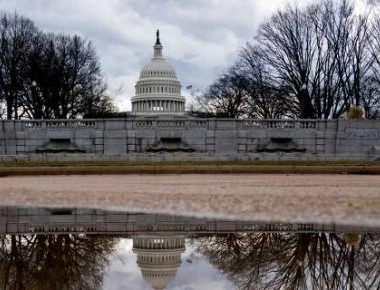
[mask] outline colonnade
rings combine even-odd
[[[178,237],[160,237],[144,238],[140,238],[138,237],[133,239],[133,248],[136,249],[181,249],[185,247],[185,241],[184,237],[180,236]]]
[[[132,111],[135,112],[184,112],[185,110],[185,102],[181,101],[159,100],[149,100],[145,101],[136,101],[132,103]]]

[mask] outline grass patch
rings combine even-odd
[[[77,162],[6,162],[0,163],[0,176],[41,175],[67,175],[102,174],[245,174],[261,174],[265,173],[276,174],[380,174],[380,161],[369,162],[357,161],[207,161],[203,162],[199,161],[193,162],[189,161],[183,162],[150,162],[112,161],[79,161]]]
[[[0,167],[68,167],[75,167],[80,166],[93,167],[102,166],[100,167],[111,166],[179,166],[245,166],[322,166],[380,166],[380,161],[300,161],[294,160],[288,161],[266,160],[256,160],[252,161],[52,161],[36,162],[32,161],[30,162],[22,161],[0,162]]]

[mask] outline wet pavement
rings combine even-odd
[[[380,226],[380,177],[375,175],[318,175],[260,174],[256,175],[242,174],[210,174],[204,175],[191,174],[187,175],[122,175],[60,176],[6,177],[0,178],[0,205],[21,205],[33,207],[44,206],[57,207],[88,207],[112,210],[142,212],[169,213],[193,216],[224,217],[262,221],[340,223],[373,226]]]

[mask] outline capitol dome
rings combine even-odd
[[[171,79],[178,82],[177,77],[174,69],[171,65],[166,62],[164,58],[153,58],[151,62],[146,65],[142,70],[140,74],[140,80],[144,79],[153,78],[158,78]]]
[[[167,63],[165,59],[162,55],[162,47],[159,36],[159,31],[157,31],[157,35],[156,42],[154,46],[154,52],[153,57],[149,63],[142,69],[139,79],[136,84],[135,89],[135,95],[132,99],[132,112],[137,115],[156,114],[183,114],[185,110],[185,98],[181,94],[181,84],[177,78],[175,70],[171,65]]]
[[[168,284],[173,280],[176,275],[177,271],[181,264],[181,255],[185,250],[185,240],[184,236],[138,236],[133,239],[133,252],[137,254],[137,263],[141,271],[145,281],[151,285],[153,289],[158,290],[165,289]]]

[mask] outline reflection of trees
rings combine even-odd
[[[249,233],[245,234],[228,234],[215,237],[201,238],[198,242],[198,251],[210,258],[210,262],[227,273],[240,289],[380,289],[380,236],[372,234],[367,234],[362,236],[357,245],[350,246],[339,236],[335,234],[317,233]]]
[[[108,262],[109,255],[113,250],[115,239],[104,236],[79,234],[66,234],[64,235],[7,235],[0,236],[0,289],[96,289],[101,288],[104,269]]]

